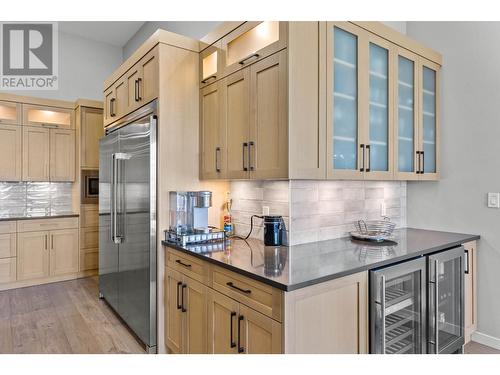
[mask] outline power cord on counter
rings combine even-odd
[[[250,236],[253,230],[253,219],[256,218],[264,219],[264,216],[256,215],[252,215],[251,218],[251,223],[250,230],[247,236],[245,237],[240,236],[236,235],[228,236],[229,239],[238,239],[246,241]]]

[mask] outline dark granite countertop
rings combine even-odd
[[[22,216],[16,215],[0,215],[0,221],[11,221],[26,220],[37,219],[58,218],[73,217],[77,217],[80,215],[76,213],[57,213],[59,214],[31,215]]]
[[[395,242],[388,242],[381,244],[375,244],[351,240],[349,237],[286,247],[265,247],[261,241],[253,239],[246,241],[234,239],[226,241],[225,249],[215,249],[209,250],[201,246],[193,246],[189,248],[185,248],[163,241],[163,245],[171,247],[278,288],[285,291],[291,291],[315,284],[363,271],[377,268],[405,260],[451,248],[481,238],[477,235],[473,235],[407,228],[395,230],[394,235]]]

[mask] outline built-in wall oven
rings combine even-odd
[[[99,200],[99,170],[81,170],[81,204],[98,204]]]
[[[460,353],[464,344],[464,247],[458,247],[445,251],[371,271],[370,278],[370,352],[379,354]]]

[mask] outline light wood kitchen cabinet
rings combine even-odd
[[[287,51],[283,50],[250,66],[250,138],[248,147],[250,178],[255,179],[284,178],[288,177],[288,145],[287,94]]]
[[[166,298],[167,302],[166,331],[166,338],[167,344],[172,352],[176,353],[193,354],[202,354],[207,353],[207,297],[206,286],[174,270],[167,269],[166,278]]]
[[[24,104],[23,106],[23,125],[32,126],[37,126],[49,128],[74,129],[74,110],[67,108],[60,108],[40,105]]]
[[[369,352],[368,341],[368,272],[363,272],[355,274],[285,293],[285,326],[284,330],[285,344],[285,353],[290,354],[318,354],[323,353],[364,354]]]
[[[208,353],[213,354],[238,354],[237,339],[237,332],[239,303],[232,299],[212,289],[208,289]]]
[[[50,181],[50,175],[49,167],[50,159],[50,129],[39,127],[32,127],[24,126],[23,129],[23,159],[22,157],[23,165],[22,172],[23,176],[22,181]]]
[[[5,222],[0,222],[0,284],[12,282],[16,280],[16,264],[17,246],[16,225],[16,221],[7,221]]]
[[[68,229],[49,232],[50,238],[50,276],[58,276],[66,274],[78,272],[78,229]]]
[[[0,234],[0,258],[6,258],[15,257],[16,255],[16,234],[14,230],[14,233],[10,233]]]
[[[42,232],[30,232],[18,233],[17,270],[17,280],[24,280],[44,278],[49,276],[49,231],[44,231]]]
[[[465,300],[464,304],[465,308],[465,315],[464,319],[465,323],[465,341],[467,344],[471,339],[471,335],[477,330],[477,254],[477,245],[476,241],[475,241],[464,244],[465,252],[465,257],[464,294]]]
[[[200,70],[200,89],[214,82],[221,78],[222,72],[222,61],[223,53],[221,49],[221,41],[218,41],[201,52],[200,53],[199,72]]]
[[[0,284],[14,282],[16,279],[16,259],[15,257],[13,258],[0,258]]]
[[[0,101],[0,125],[21,125],[21,104],[13,102],[5,101]]]
[[[80,140],[81,148],[80,157],[81,155],[80,164],[81,168],[86,168],[95,169],[99,168],[99,139],[104,136],[103,121],[103,110],[98,108],[81,107],[80,120],[81,127],[80,131],[81,136]]]
[[[99,225],[99,209],[97,204],[87,204],[85,205],[81,205],[80,213],[81,215],[81,227],[85,228],[90,227],[98,227]]]
[[[17,125],[4,125],[0,122],[0,181],[21,181],[22,177],[22,128]]]
[[[50,181],[55,182],[70,182],[75,180],[75,130],[70,130],[50,129],[50,162],[49,166],[50,172]]]
[[[200,103],[200,110],[201,126],[200,130],[203,143],[200,144],[200,177],[203,179],[225,178],[226,172],[226,129],[225,122],[222,118],[221,93],[220,89],[221,83],[219,82],[205,87],[201,90]]]
[[[221,122],[226,123],[227,147],[226,157],[227,173],[227,178],[232,179],[242,179],[249,178],[248,157],[249,126],[250,120],[249,105],[250,73],[248,69],[245,69],[232,74],[221,81],[221,89],[222,97],[221,101],[222,111],[222,115]]]
[[[223,75],[227,75],[248,65],[266,57],[286,47],[288,40],[288,23],[276,21],[266,21],[262,22],[246,22],[223,38],[221,40],[222,60],[221,62]]]
[[[156,47],[147,53],[120,78],[104,91],[105,102],[104,103],[104,126],[107,126],[145,104],[158,97],[159,65],[158,48]]]
[[[240,304],[239,309],[238,325],[242,326],[237,328],[239,333],[238,338],[239,345],[238,352],[246,354],[278,354],[282,353],[282,324],[244,305]]]

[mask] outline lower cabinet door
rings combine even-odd
[[[278,354],[282,353],[282,332],[280,323],[252,309],[240,304],[238,322],[238,352],[248,354]]]
[[[16,260],[15,256],[10,258],[0,258],[0,284],[3,283],[13,282],[16,281]]]
[[[183,315],[181,302],[182,284],[182,274],[167,267],[166,276],[166,286],[165,291],[166,309],[165,311],[166,315],[165,330],[166,344],[172,353],[177,354],[182,352]]]
[[[208,294],[208,352],[211,354],[238,354],[237,338],[239,303],[219,293],[212,289],[207,288]]]
[[[207,354],[207,287],[200,283],[187,277],[184,277],[184,289],[181,291],[185,294],[181,300],[184,300],[184,324],[183,347],[183,352],[189,354]]]
[[[44,231],[42,232],[32,232],[18,233],[17,269],[17,277],[18,281],[48,277],[49,275],[49,232]]]
[[[56,276],[78,272],[78,229],[67,229],[65,230],[58,230],[49,232],[50,238],[50,276]]]

